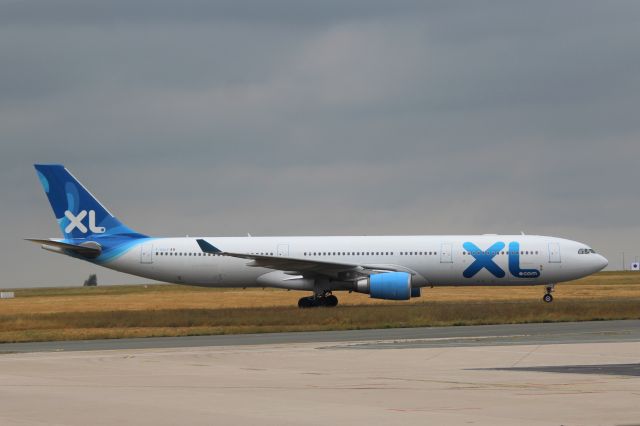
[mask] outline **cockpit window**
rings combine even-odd
[[[589,254],[593,253],[594,254],[596,253],[594,249],[588,248],[583,248],[578,250],[578,254]]]

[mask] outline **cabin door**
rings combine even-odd
[[[450,243],[442,243],[441,246],[441,251],[440,262],[443,263],[452,263],[452,244]]]
[[[549,263],[561,263],[561,257],[559,243],[549,243],[548,248],[549,246]]]
[[[147,244],[142,244],[140,250],[140,263],[143,264],[149,264],[153,263],[153,244],[149,243]]]

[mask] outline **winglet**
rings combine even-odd
[[[196,241],[201,249],[204,253],[211,253],[216,254],[221,253],[221,250],[220,250],[203,239],[197,239]]]

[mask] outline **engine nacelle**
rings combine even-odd
[[[411,274],[404,272],[387,272],[370,275],[367,279],[361,280],[356,283],[356,292],[367,293],[373,298],[392,300],[408,300],[415,294],[419,295],[419,289],[411,289]]]

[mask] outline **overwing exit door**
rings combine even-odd
[[[277,247],[277,255],[281,257],[289,257],[289,245],[287,244],[279,244]]]

